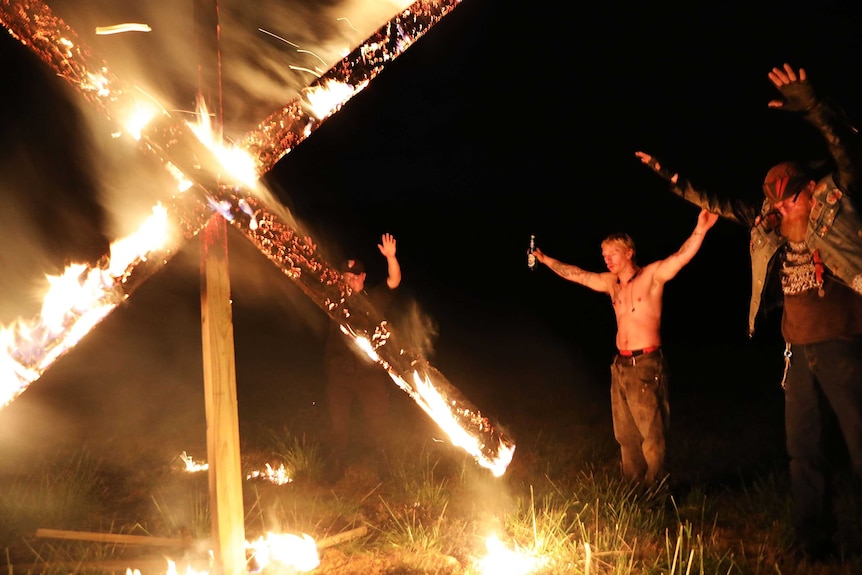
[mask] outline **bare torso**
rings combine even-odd
[[[616,345],[619,350],[636,350],[661,345],[660,330],[663,286],[654,280],[655,265],[651,264],[638,271],[635,276],[626,281],[617,280],[610,286],[609,293],[611,297],[617,323]]]

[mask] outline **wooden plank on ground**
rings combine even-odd
[[[45,538],[66,539],[134,545],[165,546],[179,547],[191,545],[192,539],[171,538],[136,535],[105,533],[39,528],[35,534],[36,537]]]

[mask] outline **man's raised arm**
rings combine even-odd
[[[747,227],[751,227],[760,211],[760,204],[750,204],[741,200],[724,198],[715,194],[694,187],[688,179],[680,176],[678,172],[671,169],[654,156],[638,150],[635,154],[641,162],[670,184],[671,191],[676,195],[700,208],[705,208],[725,218]]]
[[[658,262],[654,276],[655,282],[664,283],[675,277],[680,270],[693,259],[694,255],[699,251],[706,233],[715,223],[719,215],[703,208],[699,214],[696,227],[677,252]]]
[[[601,273],[589,272],[571,264],[564,263],[554,258],[543,253],[539,248],[535,248],[533,252],[539,262],[545,265],[556,274],[566,280],[582,285],[598,292],[609,293],[610,289],[610,273]]]
[[[808,79],[805,68],[795,69],[786,63],[781,67],[774,67],[768,74],[770,81],[781,94],[781,98],[769,101],[768,107],[799,114],[810,124],[819,131],[836,166],[835,183],[845,192],[858,197],[862,183],[862,138],[856,128],[842,110],[827,99],[818,96]]]
[[[387,260],[387,278],[386,282],[390,289],[396,289],[400,284],[402,278],[400,264],[396,257],[396,240],[392,234],[386,232],[381,239],[381,243],[377,245],[381,253]]]

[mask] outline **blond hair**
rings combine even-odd
[[[627,233],[614,233],[609,235],[602,241],[601,246],[603,248],[610,245],[615,244],[622,246],[626,250],[632,250],[633,254],[635,251],[635,245],[633,240]]]

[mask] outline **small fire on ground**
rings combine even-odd
[[[259,573],[264,571],[276,573],[306,573],[315,569],[321,564],[315,539],[306,534],[301,535],[268,533],[252,542],[246,541],[246,553],[249,562],[246,572],[251,573]],[[199,570],[189,563],[184,570],[178,570],[175,561],[167,560],[166,575],[209,575],[209,569]],[[126,575],[142,575],[139,569],[127,568]]]
[[[548,558],[523,549],[516,544],[510,547],[505,544],[495,535],[489,535],[485,541],[487,552],[485,556],[475,561],[473,566],[483,575],[530,575],[547,566],[549,562]]]
[[[247,480],[257,479],[264,480],[277,485],[284,485],[293,481],[289,471],[282,462],[277,468],[266,462],[263,469],[250,471],[246,476]],[[184,465],[184,471],[191,473],[206,471],[210,468],[206,462],[195,461],[193,457],[184,452],[179,456]]]

